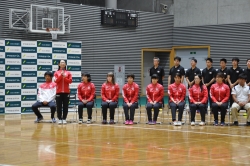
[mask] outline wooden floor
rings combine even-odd
[[[35,116],[31,114],[25,115],[18,115],[0,115],[0,164],[12,165],[57,166],[69,166],[95,165],[100,166],[109,165],[113,166],[128,165],[144,166],[149,165],[153,166],[168,165],[185,166],[189,165],[194,166],[199,166],[210,165],[217,166],[250,165],[250,127],[244,126],[223,126],[225,127],[208,125],[202,127],[198,126],[191,127],[190,125],[186,124],[180,127],[176,127],[165,123],[161,125],[150,126],[144,123],[144,116],[142,116],[142,122],[136,125],[126,126],[121,123],[113,125],[101,125],[99,116],[97,122],[90,125],[73,123],[65,125],[46,123],[34,124]],[[47,113],[43,116],[48,120],[50,115]],[[72,118],[74,113],[70,113],[68,118]],[[245,123],[245,116],[240,120]]]

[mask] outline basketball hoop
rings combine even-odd
[[[51,33],[52,39],[53,40],[57,40],[57,33],[58,35],[57,31],[61,30],[58,28],[46,28],[46,31]]]

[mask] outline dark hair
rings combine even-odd
[[[227,63],[227,60],[224,58],[220,59],[220,62],[222,62],[222,61],[226,63]]]
[[[210,61],[212,64],[213,62],[212,58],[206,58],[206,61]]]
[[[128,75],[127,73],[127,78],[129,78],[129,77],[133,78],[134,81],[135,75],[133,73],[129,73]]]
[[[53,77],[53,73],[49,71],[47,71],[46,73],[45,71],[44,78],[47,74],[48,75],[52,78]]]
[[[250,59],[250,58],[249,57],[246,61],[247,63]]]
[[[91,82],[91,75],[88,73],[82,73],[82,77],[87,77],[87,81],[90,82]]]
[[[197,63],[197,59],[193,58],[190,60],[193,61],[196,63]]]
[[[181,58],[177,56],[173,59],[176,60],[181,61]]]
[[[220,73],[217,73],[216,77],[219,77],[224,79],[224,74],[222,72],[218,72]]]
[[[174,77],[178,77],[181,78],[183,76],[179,73],[176,73]]]
[[[247,80],[247,75],[245,73],[241,73],[238,78],[241,79]]]
[[[198,74],[194,76],[198,76],[200,79],[201,80],[199,85],[202,93],[203,89],[203,85],[204,85],[202,81],[202,75],[201,74]]]
[[[107,77],[112,77],[112,84],[115,84],[115,80],[113,72],[109,72],[107,75]],[[106,80],[106,83],[108,83],[108,80]]]
[[[151,79],[159,79],[158,75],[157,74],[153,74],[151,77]]]
[[[64,62],[65,60],[62,59],[62,60],[59,61],[58,64],[58,70],[60,70],[60,62],[63,60]],[[65,69],[67,69],[67,67],[65,64]],[[64,63],[66,64],[66,62]]]
[[[153,60],[158,60],[159,63],[160,59],[158,57],[154,57]]]
[[[239,58],[235,57],[231,59],[233,60],[231,61],[237,61],[239,64]]]

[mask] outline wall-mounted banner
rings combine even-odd
[[[32,113],[31,105],[37,101],[37,94],[39,86],[40,85],[45,82],[44,75],[45,71],[51,71],[54,73],[58,68],[58,63],[63,59],[67,64],[68,70],[72,72],[73,82],[70,86],[72,94],[77,94],[77,89],[76,91],[77,86],[81,81],[81,53],[82,43],[75,41],[64,42],[42,41],[25,41],[9,39],[4,40],[0,40],[0,113]],[[70,100],[69,103],[72,104],[72,103],[77,104],[79,100],[75,101]],[[48,112],[51,110],[44,108],[42,112]]]

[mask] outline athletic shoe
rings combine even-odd
[[[234,125],[237,126],[238,126],[238,121],[234,121]]]
[[[156,121],[153,121],[152,124],[155,125],[156,125]]]
[[[215,127],[216,126],[218,126],[218,121],[216,119],[214,122]]]
[[[151,125],[152,125],[152,121],[148,121],[148,124]]]
[[[38,123],[43,120],[43,117],[39,118],[38,118],[33,122]]]
[[[67,124],[67,121],[66,120],[62,120],[63,125],[64,124]]]
[[[129,125],[129,122],[131,121],[127,120],[125,121],[125,125]]]
[[[56,119],[54,118],[53,117],[51,121],[53,122],[51,123],[56,123]]]
[[[173,124],[175,126],[179,125],[178,124],[178,122],[174,121]]]
[[[247,122],[246,125],[249,126],[250,126],[250,122]]]
[[[83,120],[81,119],[79,119],[78,124],[82,124],[83,122]]]
[[[91,119],[88,119],[86,123],[89,124],[93,123],[92,122]]]
[[[206,123],[202,121],[198,124],[201,126],[204,126],[205,124]]]
[[[222,121],[220,125],[222,126],[225,126],[225,123],[223,122]]]
[[[195,122],[193,120],[191,123],[191,126],[195,126]]]
[[[58,120],[58,124],[61,125],[63,122],[63,120]]]
[[[114,120],[110,120],[109,124],[115,124]]]
[[[107,122],[108,121],[104,120],[103,119],[102,124],[107,124]]]
[[[181,126],[182,124],[181,120],[180,122],[179,120],[177,123],[178,126]]]
[[[131,119],[129,122],[129,125],[133,125],[133,121]]]

